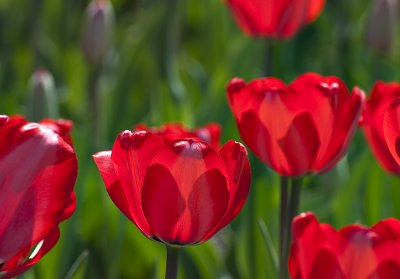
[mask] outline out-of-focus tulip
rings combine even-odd
[[[85,18],[85,23],[83,28],[82,41],[82,49],[85,57],[90,64],[96,65],[101,62],[106,55],[111,45],[114,25],[114,11],[111,2],[108,0],[92,0],[87,8]]]
[[[385,54],[390,52],[393,42],[396,23],[397,25],[398,10],[399,0],[374,0],[371,4],[372,6],[370,14],[367,21],[366,28],[366,42],[369,47],[377,52]]]
[[[325,0],[225,0],[230,8],[238,24],[245,33],[251,36],[258,37],[267,37],[285,39],[289,38],[296,34],[301,28],[315,20],[321,12],[325,4]]]
[[[219,125],[215,123],[211,123],[203,127],[197,128],[192,130],[185,128],[182,124],[174,123],[168,123],[160,128],[150,127],[150,128],[142,124],[135,127],[135,131],[145,130],[162,137],[167,143],[180,138],[197,138],[211,145],[214,149],[218,149],[219,145],[221,129]]]
[[[385,113],[383,125],[384,134],[387,145],[390,151],[393,158],[396,162],[398,167],[400,168],[400,98],[397,98],[392,102]]]
[[[0,277],[4,279],[14,277],[24,272],[37,262],[55,245],[59,238],[59,224],[71,216],[75,209],[76,198],[73,189],[77,174],[77,159],[72,146],[64,141],[62,137],[46,126],[35,123],[30,123],[20,117],[0,116],[0,175],[1,179],[0,188],[1,192],[0,199]]]
[[[319,223],[313,214],[309,213],[305,213],[300,215],[294,219],[292,226],[293,234],[293,242],[291,246],[291,253],[289,263],[290,278],[297,279],[391,279],[399,278],[400,274],[400,255],[398,252],[400,248],[400,221],[392,218],[381,221],[370,228],[364,227],[360,225],[351,225],[343,228],[338,231],[332,228],[329,224]]]
[[[44,118],[49,117],[55,118],[58,114],[58,106],[56,93],[54,80],[51,74],[47,70],[43,69],[38,69],[40,70],[36,70],[30,79],[29,84],[29,92],[27,108],[28,110],[28,116],[31,121],[38,121]]]
[[[393,174],[400,174],[400,165],[398,164],[390,151],[384,135],[384,120],[385,114],[390,105],[395,99],[400,98],[400,83],[393,82],[389,83],[378,81],[374,86],[370,95],[365,104],[363,111],[361,124],[362,124],[367,140],[376,158],[385,170]]]
[[[350,95],[346,86],[341,80],[335,77],[325,77],[312,73],[308,73],[300,76],[288,86],[276,78],[266,78],[254,80],[247,84],[241,79],[235,78],[230,81],[227,90],[228,99],[237,123],[241,137],[251,150],[265,163],[281,175],[290,176],[304,175],[310,172],[321,172],[329,170],[340,160],[345,153],[355,130],[362,107],[363,99],[363,93],[356,87]]]
[[[250,181],[250,168],[246,149],[241,144],[234,141],[229,141],[218,151],[196,137],[187,137],[175,139],[171,141],[169,135],[164,133],[154,134],[148,131],[143,130],[134,132],[127,131],[121,132],[117,138],[111,151],[98,152],[93,157],[102,177],[111,198],[116,205],[141,231],[144,235],[151,239],[174,245],[185,245],[201,243],[207,240],[227,224],[237,215],[244,204],[249,191]]]

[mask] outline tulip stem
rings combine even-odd
[[[270,40],[267,40],[266,43],[264,66],[263,73],[266,77],[271,76],[272,76],[273,69],[273,65],[274,47],[274,41]]]
[[[283,176],[281,178],[281,197],[280,220],[280,244],[279,248],[280,252],[280,259],[279,278],[284,279],[288,278],[288,270],[287,266],[289,253],[289,249],[291,240],[291,224],[294,217],[298,214],[298,210],[300,202],[300,198],[302,182],[302,178],[291,178]]]
[[[99,64],[97,65],[91,65],[89,76],[88,85],[88,105],[91,116],[92,132],[91,130],[93,141],[91,147],[95,150],[100,147],[99,141],[100,143],[100,131],[101,117],[100,113],[101,109],[101,102],[99,93],[99,84],[101,72],[101,65]]]
[[[279,279],[286,279],[287,275],[286,265],[287,253],[287,237],[288,211],[289,193],[289,189],[290,179],[285,176],[281,176],[281,186],[280,209],[280,226],[279,237],[280,235],[279,244]]]
[[[166,248],[167,248],[167,252],[166,267],[165,279],[176,279],[178,274],[179,251],[179,248],[173,247],[167,245]]]

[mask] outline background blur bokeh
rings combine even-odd
[[[225,87],[228,81],[236,76],[249,80],[262,76],[266,57],[266,40],[247,38],[237,26],[222,0],[113,0],[115,23],[110,49],[101,64],[89,65],[82,52],[82,33],[88,1],[70,0],[66,1],[44,0],[30,1],[0,0],[0,112],[9,115],[18,114],[27,115],[30,91],[28,87],[29,79],[36,69],[45,68],[53,75],[59,104],[58,117],[74,120],[73,138],[79,161],[79,174],[76,186],[77,209],[72,218],[62,224],[62,231],[59,243],[40,263],[21,277],[26,279],[83,278],[163,278],[165,267],[165,247],[144,237],[112,203],[91,157],[94,152],[109,149],[120,131],[133,128],[135,124],[160,125],[165,122],[181,122],[192,128],[212,121],[220,123],[223,128],[223,142],[231,138],[241,141],[226,100]],[[366,23],[371,16],[374,1],[360,0],[333,0],[328,2],[321,16],[312,24],[301,30],[292,40],[275,43],[272,74],[288,83],[302,73],[311,71],[326,75],[335,75],[343,79],[350,88],[357,85],[368,92],[376,80],[400,81],[399,18],[393,17],[389,45],[379,48],[366,38],[372,27]],[[271,245],[277,245],[279,188],[279,177],[251,155],[253,178],[251,193],[244,209],[234,222],[211,240],[202,245],[185,248],[181,254],[180,278],[276,278]],[[313,210],[320,220],[338,227],[357,222],[370,225],[385,217],[392,216],[400,218],[400,187],[398,178],[389,176],[381,169],[368,148],[362,133],[358,130],[346,158],[335,168],[322,176],[313,176],[306,179],[300,207],[302,211]],[[96,114],[97,131],[93,132],[93,119],[90,114],[97,101],[100,107]],[[89,93],[93,88],[93,78],[96,84],[97,100]]]

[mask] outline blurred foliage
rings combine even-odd
[[[76,189],[78,202],[76,211],[72,218],[63,224],[61,238],[56,247],[36,266],[20,278],[29,279],[80,278],[163,278],[165,267],[165,248],[158,243],[146,239],[111,202],[91,157],[94,152],[109,149],[119,132],[140,123],[159,125],[167,121],[182,122],[192,127],[212,121],[220,123],[223,128],[223,142],[230,138],[241,140],[226,102],[225,87],[230,79],[237,76],[250,80],[263,75],[267,41],[260,39],[249,39],[238,29],[222,0],[112,0],[115,11],[115,31],[111,49],[101,66],[98,87],[101,108],[97,120],[101,127],[97,143],[92,132],[92,119],[87,114],[95,106],[88,93],[91,69],[85,62],[80,46],[84,11],[89,2],[76,0],[60,1],[48,0],[26,1],[0,0],[0,112],[6,114],[27,114],[28,84],[32,72],[38,68],[48,69],[54,77],[58,94],[60,116],[74,121],[74,141],[79,161],[79,174]],[[307,26],[293,40],[275,43],[272,74],[288,83],[303,72],[314,71],[324,75],[337,75],[351,87],[358,85],[367,91],[377,79],[400,81],[400,47],[393,47],[391,53],[379,54],[372,52],[365,43],[365,23],[372,0],[336,0],[328,2],[323,13],[314,24]],[[251,155],[253,179],[251,193],[244,209],[234,222],[207,243],[183,249],[180,271],[181,278],[275,278],[274,264],[265,237],[265,230],[269,233],[273,243],[277,244],[279,187],[279,178]],[[356,222],[370,225],[385,217],[392,216],[400,218],[400,189],[398,178],[389,176],[376,163],[362,135],[358,132],[345,159],[333,170],[323,175],[307,177],[301,203],[301,211],[314,211],[321,221],[329,222],[337,227]],[[398,46],[399,37],[396,33],[394,44]]]

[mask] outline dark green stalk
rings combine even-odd
[[[166,268],[165,279],[177,279],[178,272],[179,254],[179,248],[173,247],[166,245],[167,251]]]
[[[267,40],[266,41],[266,46],[265,53],[264,64],[263,73],[265,77],[272,76],[273,70],[273,60],[274,54],[275,42],[269,39]]]
[[[252,278],[256,278],[256,274],[257,268],[255,256],[256,252],[256,245],[255,236],[256,208],[256,203],[255,205],[256,198],[255,187],[250,188],[249,199],[249,224],[249,236],[248,234],[249,240],[248,246],[249,258],[249,276]]]
[[[292,186],[290,199],[288,212],[287,229],[287,248],[286,246],[287,255],[289,255],[289,252],[291,240],[291,226],[293,218],[298,214],[298,211],[300,203],[300,199],[302,184],[303,179],[301,178],[293,178],[292,182]],[[288,259],[287,257],[286,261],[286,263]]]
[[[280,224],[280,244],[279,248],[280,252],[280,261],[279,278],[284,279],[288,278],[288,270],[287,265],[288,261],[290,244],[291,240],[291,224],[294,217],[298,214],[298,210],[300,202],[300,198],[302,182],[302,178],[292,178],[281,176],[281,201]]]
[[[91,132],[92,136],[91,149],[96,150],[100,147],[101,135],[100,131],[101,123],[101,117],[100,113],[101,109],[101,104],[99,88],[99,84],[101,73],[101,63],[95,65],[91,65],[89,74],[88,87],[88,106],[90,115],[90,119],[92,127]]]
[[[279,241],[279,279],[286,279],[287,275],[286,258],[287,260],[287,240],[288,234],[287,230],[288,218],[289,194],[290,182],[290,178],[285,176],[281,176],[281,186],[280,209],[280,218]]]

